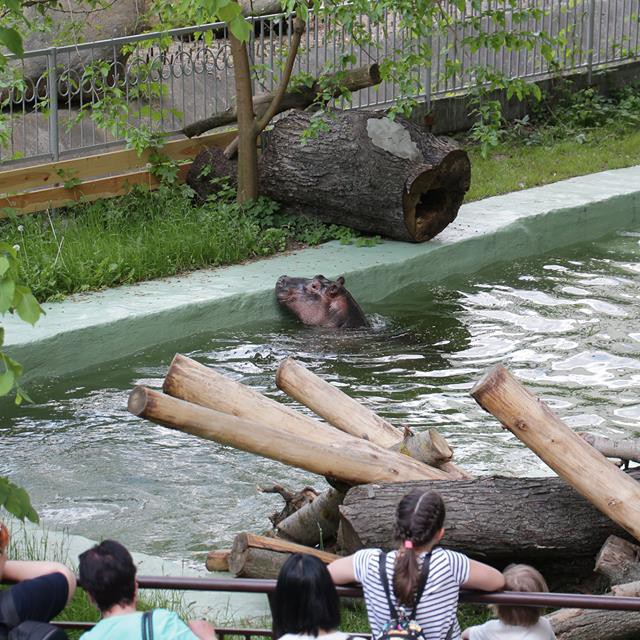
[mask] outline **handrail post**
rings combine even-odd
[[[47,79],[47,87],[49,103],[49,151],[51,155],[51,160],[56,162],[59,158],[58,114],[58,111],[57,48],[52,46],[47,55],[47,68],[48,72]]]
[[[592,80],[593,62],[595,27],[596,0],[590,0],[589,5],[589,16],[587,40],[588,53],[587,58],[587,79],[588,85],[591,85]]]

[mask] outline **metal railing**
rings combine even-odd
[[[640,598],[632,597],[536,592],[496,592],[490,593],[462,590],[460,594],[460,602],[479,604],[495,604],[552,608],[568,607],[573,608],[630,611],[640,611]],[[139,588],[173,590],[271,594],[275,591],[276,581],[268,579],[231,579],[154,576],[139,576],[137,579]],[[220,628],[216,627],[216,633],[220,637],[231,635],[242,636],[247,640],[253,637],[272,637],[271,631],[264,629],[252,629]],[[362,590],[359,586],[336,587],[340,598],[363,598]],[[86,629],[92,627],[94,623],[69,621],[62,621],[57,623],[61,627],[69,629]],[[367,636],[358,632],[359,636]]]
[[[12,89],[2,88],[7,82],[0,82],[0,104],[10,129],[9,141],[0,148],[0,161],[58,158],[122,143],[129,128],[145,126],[171,135],[180,131],[184,125],[230,107],[234,98],[233,71],[226,26],[221,22],[135,36],[28,51],[21,60],[12,59],[10,71],[19,81]],[[453,27],[432,33],[432,61],[419,71],[420,88],[414,97],[426,101],[465,91],[474,84],[474,66],[480,63],[512,78],[539,79],[551,74],[584,71],[590,75],[599,69],[639,58],[640,0],[517,0],[515,7],[505,0],[485,0],[486,8],[504,8],[506,27],[546,32],[564,43],[555,50],[557,64],[550,67],[542,53],[542,44],[516,50],[481,48],[473,53],[461,43],[474,29],[469,19],[478,14],[469,8],[462,12],[448,4]],[[332,18],[311,18],[293,71],[315,75],[335,65],[342,54],[354,55],[357,66],[388,57],[413,45],[394,14],[386,14],[382,25],[372,26],[363,15],[359,20],[374,44],[358,46],[348,32],[334,24]],[[274,89],[280,76],[279,58],[286,53],[292,32],[290,16],[276,15],[250,18],[253,29],[248,52],[259,77],[254,78],[254,91]],[[87,117],[78,120],[79,112],[88,110],[104,97],[105,89],[118,87],[128,111],[125,123],[108,130]],[[386,107],[400,97],[398,87],[390,82],[354,93],[352,107]],[[520,22],[517,13],[534,7],[540,9],[543,15]],[[480,27],[491,35],[497,29],[487,16],[480,19]],[[459,61],[454,74],[445,74],[445,65],[453,60]]]

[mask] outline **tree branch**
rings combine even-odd
[[[279,85],[267,110],[258,121],[254,123],[254,135],[257,137],[265,128],[274,116],[278,113],[278,109],[284,97],[289,84],[301,40],[305,30],[306,24],[300,17],[293,18],[293,32],[291,44],[283,73]],[[226,158],[232,158],[236,153],[239,143],[239,135],[228,145],[224,152]]]

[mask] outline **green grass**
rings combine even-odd
[[[600,131],[601,138],[579,144],[573,139],[561,141],[554,141],[539,145],[509,144],[500,145],[489,158],[483,158],[477,149],[470,149],[472,169],[472,184],[465,200],[471,201],[551,183],[568,178],[606,170],[626,167],[640,164],[640,129],[630,130],[624,133],[610,127]]]
[[[169,276],[205,267],[237,263],[274,254],[292,246],[313,245],[332,239],[364,245],[377,243],[378,239],[367,239],[346,228],[281,213],[275,203],[264,198],[245,208],[235,205],[231,191],[223,188],[218,198],[201,205],[193,205],[191,190],[185,186],[165,186],[153,193],[139,189],[124,197],[77,205],[55,215],[15,216],[0,222],[0,238],[20,248],[23,279],[40,301],[57,300],[70,294]],[[640,164],[640,88],[628,88],[609,98],[588,90],[573,93],[570,89],[543,101],[534,115],[512,125],[498,136],[502,141],[485,159],[478,144],[469,146],[472,168],[472,183],[466,202],[545,184],[579,175]],[[478,139],[477,130],[468,137]]]

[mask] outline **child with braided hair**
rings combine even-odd
[[[463,554],[437,546],[444,534],[445,507],[440,494],[414,489],[401,500],[396,511],[396,534],[399,544],[398,550],[385,554],[379,549],[367,549],[333,562],[328,567],[335,584],[362,583],[369,621],[374,639],[381,635],[386,623],[396,617],[397,609],[402,613],[413,610],[425,640],[460,640],[461,634],[456,615],[460,588],[494,591],[503,589],[505,583],[503,574],[490,566],[470,559]]]

